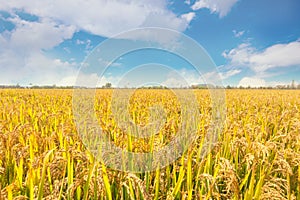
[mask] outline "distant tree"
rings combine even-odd
[[[102,87],[105,88],[111,88],[112,86],[112,84],[111,83],[107,83]]]

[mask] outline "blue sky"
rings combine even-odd
[[[201,45],[210,56],[214,62],[224,85],[245,86],[273,86],[281,84],[290,84],[293,79],[300,84],[300,0],[187,0],[183,1],[151,0],[125,0],[121,1],[93,0],[46,0],[42,1],[34,0],[23,1],[13,0],[8,1],[0,0],[0,84],[41,85],[74,85],[80,67],[98,45],[107,39],[111,40],[116,35],[136,28],[155,27],[165,28],[177,31],[191,38]],[[109,66],[104,74],[90,73],[85,74],[86,81],[97,80],[99,85],[110,82],[117,86],[121,82],[133,86],[144,79],[156,81],[169,86],[182,86],[182,80],[176,77],[180,74],[189,85],[201,83],[205,80],[206,74],[199,75],[187,61],[167,51],[149,50],[135,51],[121,56],[115,61],[101,61]],[[172,70],[162,69],[162,73],[168,74],[158,76],[158,64],[169,67],[178,74],[174,77],[170,76]],[[133,41],[140,40],[147,42],[154,38],[148,35],[147,37],[125,38]],[[132,80],[123,81],[124,76]],[[141,66],[143,70],[133,70]]]

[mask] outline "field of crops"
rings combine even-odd
[[[194,90],[196,96],[199,103],[199,123],[198,138],[183,155],[170,165],[152,172],[136,173],[125,172],[114,170],[95,159],[91,153],[84,146],[77,132],[73,117],[72,102],[73,90],[60,90],[9,89],[0,91],[0,199],[144,199],[279,199],[300,199],[300,90],[226,90],[226,121],[222,132],[219,136],[218,141],[210,153],[203,158],[199,157],[204,136],[208,132],[211,116],[211,104],[209,92],[205,90]],[[166,121],[162,129],[154,136],[149,139],[137,139],[128,135],[116,124],[111,108],[111,100],[112,90],[97,90],[95,108],[99,123],[103,131],[117,146],[133,152],[148,152],[159,149],[170,142],[180,126],[180,106],[174,94],[168,90],[139,90],[131,97],[129,108],[131,117],[135,123],[142,125],[147,124],[149,120],[149,112],[146,108],[159,102],[163,106],[166,112]]]

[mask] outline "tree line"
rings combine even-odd
[[[247,87],[241,86],[235,86],[227,85],[226,87],[220,86],[216,86],[209,84],[204,84],[192,85],[188,87],[185,86],[181,87],[175,87],[173,88],[192,89],[209,89],[217,88],[234,89],[300,89],[300,84],[297,85],[294,80],[289,84],[284,85],[268,86],[264,87],[262,86],[258,87],[254,87],[248,86]],[[24,89],[69,89],[78,88],[78,87],[70,86],[66,86],[46,85],[42,86],[29,84],[31,85],[27,86],[22,86],[18,84],[14,85],[0,85],[1,90],[2,89],[19,89],[17,88]],[[164,86],[142,86],[135,89],[168,89],[168,87]],[[104,85],[99,87],[95,87],[95,89],[106,89],[113,88],[112,84],[111,83],[107,83]],[[86,87],[79,87],[81,88],[88,88]],[[136,87],[131,87],[134,88]]]

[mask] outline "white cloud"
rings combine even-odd
[[[18,83],[23,84],[29,84],[29,82],[36,84],[53,84],[66,74],[73,73],[75,67],[75,63],[64,62],[59,59],[53,58],[48,58],[43,51],[46,50],[51,49],[59,44],[66,39],[71,39],[76,27],[69,25],[58,25],[52,21],[46,18],[40,21],[25,21],[16,16],[12,18],[8,19],[15,24],[15,29],[0,34],[0,68],[1,72],[0,79],[1,80],[0,84],[14,84]]]
[[[300,56],[298,52],[300,52],[300,41],[298,40],[292,42],[284,44],[276,44],[261,50],[258,50],[252,46],[248,43],[244,43],[235,48],[228,51],[223,52],[223,56],[228,60],[227,66],[223,67],[227,69],[222,73],[223,79],[226,79],[226,75],[231,76],[240,73],[244,70],[250,69],[255,75],[245,77],[241,79],[238,85],[245,87],[249,86],[249,85],[253,87],[268,86],[285,85],[290,83],[281,82],[280,80],[276,81],[265,81],[282,73],[287,73],[283,70],[293,67],[300,67]]]
[[[61,81],[59,81],[57,85],[68,86],[72,86],[79,85],[77,86],[96,87],[100,87],[104,85],[109,82],[110,84],[111,82],[113,86],[116,86],[119,77],[106,76],[102,76],[101,79],[96,73],[88,74],[82,74],[82,72],[79,76],[75,75],[67,76],[61,79]]]
[[[181,18],[185,19],[187,23],[190,23],[193,19],[195,17],[195,13],[193,12],[189,12],[189,13],[181,15]]]
[[[278,86],[282,86],[285,85],[283,86],[290,85],[293,83],[289,82],[275,81],[271,81],[267,83],[267,86],[273,86],[273,87]],[[297,81],[294,82],[294,83],[296,87],[299,83]]]
[[[43,53],[39,52],[28,54],[26,58],[18,57],[15,53],[10,51],[8,54],[0,54],[0,68],[1,72],[0,79],[1,80],[0,84],[14,84],[19,83],[22,85],[28,85],[29,83],[41,85],[51,85],[59,82],[64,76],[76,73],[76,63],[65,62],[59,59],[50,59],[46,57]],[[17,59],[12,59],[15,57]]]
[[[211,12],[212,13],[218,13],[220,17],[223,17],[227,15],[230,11],[234,4],[237,3],[238,0],[198,0],[193,4],[191,8],[194,10],[197,10],[205,8],[209,9]]]
[[[237,47],[229,51],[227,51],[227,50],[222,53],[223,57],[229,60],[230,61],[230,65],[248,65],[249,63],[249,56],[253,54],[255,54],[256,49],[252,47],[251,46],[251,45],[247,43],[242,43],[244,44],[241,44]]]
[[[161,85],[166,86],[171,88],[174,87],[187,87],[191,84],[190,83],[195,81],[195,79],[197,79],[195,72],[184,68],[178,71],[174,71],[168,72],[168,73],[165,79],[161,83]]]
[[[177,72],[181,75],[185,82],[186,82],[190,85],[194,85],[202,83],[204,83],[203,77],[195,70],[189,70],[184,68],[178,71],[180,72]]]
[[[104,60],[101,58],[99,58],[98,61],[101,65],[101,66],[110,67],[121,67],[122,65],[122,63],[117,62],[113,62]]]
[[[295,41],[297,42],[293,42],[286,44],[280,44],[274,45],[268,48],[262,52],[254,55],[250,57],[250,63],[251,63],[255,64],[254,69],[256,71],[263,71],[276,67],[286,67],[296,65],[300,65],[300,41]]]
[[[238,85],[239,88],[239,86],[246,87],[250,86],[253,87],[265,87],[266,85],[266,81],[263,79],[258,78],[254,77],[245,77],[241,79]]]
[[[192,4],[191,3],[191,0],[185,0],[184,3],[188,5]]]
[[[246,87],[250,86],[251,87],[271,87],[282,86],[291,85],[291,82],[275,81],[266,81],[265,79],[257,77],[253,76],[255,77],[245,77],[240,80],[238,86]],[[294,85],[298,85],[298,83],[299,82],[295,81]]]
[[[46,0],[42,1],[36,0],[20,1],[18,0],[2,1],[0,5],[0,10],[8,12],[12,15],[7,20],[14,24],[15,28],[11,31],[5,31],[0,34],[0,84],[12,84],[30,82],[37,84],[62,83],[69,80],[74,75],[77,68],[75,63],[65,62],[56,58],[50,58],[43,52],[57,46],[67,39],[71,39],[76,31],[83,30],[93,34],[105,37],[111,37],[122,32],[135,28],[150,27],[148,26],[173,29],[181,32],[185,30],[196,15],[192,12],[178,16],[168,9],[166,0],[139,0],[114,1],[100,0]],[[19,17],[15,11],[21,11],[38,17],[38,21],[27,21]],[[77,45],[86,45],[86,52],[92,48],[90,40],[82,41],[78,40]],[[138,39],[152,38],[152,35],[147,34],[137,35]],[[157,36],[159,40],[168,41],[171,39],[163,36]],[[120,66],[117,62],[113,66]],[[66,47],[65,51],[70,51]]]
[[[169,77],[168,79],[161,83],[161,85],[171,88],[175,88],[188,87],[191,85],[189,84],[188,83],[174,77]]]
[[[25,21],[17,17],[10,20],[17,26],[10,34],[10,42],[11,48],[15,49],[19,49],[27,51],[38,51],[42,49],[50,49],[54,47],[62,42],[66,39],[71,39],[75,30],[75,26],[58,25],[52,21],[48,19],[44,19],[38,22],[33,22]]]
[[[259,51],[255,48],[248,44],[242,44],[235,48],[229,51],[224,51],[223,56],[229,60],[229,65],[234,66],[239,66],[248,67],[258,75],[262,75],[270,69],[282,67],[280,68],[295,66],[300,66],[300,41],[299,40],[285,44],[277,44],[269,47],[261,51]]]
[[[241,31],[233,30],[233,33],[236,38],[238,38],[242,36],[245,32],[246,31]]]
[[[220,85],[222,85],[221,81],[218,80],[216,72],[201,75],[197,71],[183,68],[177,71],[168,71],[162,70],[161,73],[164,76],[158,76],[155,74],[148,74],[143,70],[136,72],[131,72],[131,75],[127,74],[126,76],[122,75],[116,76],[106,73],[101,77],[94,73],[90,74],[85,74],[81,72],[79,76],[73,75],[66,77],[60,82],[56,85],[77,85],[91,87],[100,87],[104,85],[108,82],[112,83],[113,87],[135,87],[144,86],[148,84],[152,85],[154,84],[166,86],[171,88],[176,87],[178,88],[183,87],[188,87],[192,85],[195,85],[209,83]],[[136,74],[140,74],[138,78],[136,78]],[[235,73],[234,71],[229,73]]]
[[[208,72],[204,74],[199,74],[197,71],[193,70],[189,70],[185,68],[183,68],[178,71],[178,73],[170,73],[162,84],[163,85],[170,87],[187,87],[192,85],[207,84],[211,84],[221,86],[223,85],[222,80],[239,73],[241,72],[238,70],[233,70],[223,74],[224,73],[219,73],[215,71]]]
[[[1,2],[0,10],[10,10],[19,9],[42,18],[49,18],[54,21],[67,25],[74,25],[78,29],[84,30],[92,33],[96,35],[100,35],[106,37],[110,37],[124,31],[135,28],[139,28],[148,26],[159,27],[174,29],[178,31],[184,31],[188,26],[189,20],[176,15],[167,9],[167,2],[164,0],[155,0],[151,1],[143,0],[138,1],[134,0],[118,1],[96,0],[67,0],[63,1],[59,0],[46,0],[42,1],[36,0],[29,0],[25,2],[14,0]]]
[[[212,70],[209,72],[204,73],[200,73],[195,70],[185,69],[187,68],[183,68],[179,70],[178,69],[178,74],[174,74],[172,73],[168,75],[166,82],[165,80],[164,84],[171,87],[184,87],[193,85],[204,84],[210,84],[222,86],[223,84],[222,80],[224,80],[241,72],[241,70],[236,69],[230,70],[226,72],[219,72],[216,70]]]
[[[225,80],[231,77],[240,73],[241,73],[242,70],[238,69],[234,69],[221,73],[220,74],[221,78],[224,80]]]

